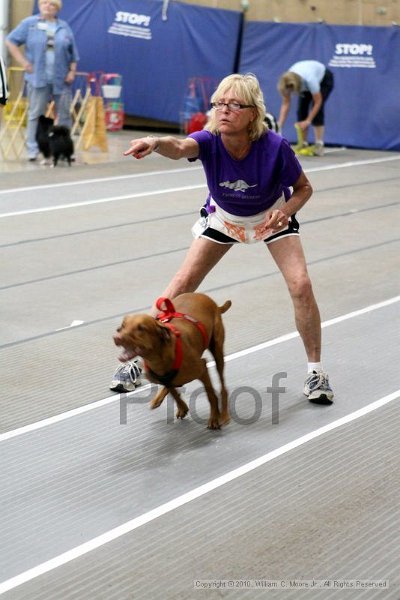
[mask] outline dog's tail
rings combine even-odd
[[[231,306],[232,304],[233,303],[229,300],[227,300],[223,305],[218,307],[221,314],[225,313]]]

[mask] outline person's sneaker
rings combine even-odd
[[[310,146],[306,145],[308,146],[303,146],[303,147],[297,150],[295,150],[295,152],[297,155],[306,156],[315,156],[314,146]]]
[[[296,153],[303,149],[307,148],[309,145],[307,141],[302,141],[304,142],[298,142],[296,145],[292,146],[293,149]]]
[[[310,402],[325,405],[332,405],[334,394],[330,386],[328,375],[322,371],[314,371],[308,374],[304,384],[304,393],[308,398]]]
[[[121,364],[118,368],[117,368],[113,376],[112,382],[109,386],[110,390],[120,393],[129,392],[133,391],[136,387],[141,385],[142,381],[141,382],[142,367],[138,359]]]
[[[324,144],[322,143],[318,143],[318,142],[314,145],[313,149],[314,151],[314,155],[317,156],[321,157],[324,156]]]

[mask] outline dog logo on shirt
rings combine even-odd
[[[219,187],[224,187],[235,191],[239,191],[243,192],[250,188],[254,187],[258,184],[251,185],[247,184],[244,180],[236,180],[238,181],[231,182],[227,181],[219,183]]]

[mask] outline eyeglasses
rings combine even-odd
[[[227,103],[220,101],[215,102],[211,103],[212,108],[216,110],[222,110],[225,106],[231,111],[238,111],[242,109],[247,108],[254,107],[254,105],[243,104],[233,101]]]

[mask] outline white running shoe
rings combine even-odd
[[[325,405],[332,405],[334,394],[329,383],[328,375],[322,371],[314,371],[308,374],[304,384],[304,393],[308,398],[310,402]]]
[[[137,358],[132,361],[129,361],[120,365],[116,370],[109,388],[113,391],[120,393],[133,391],[138,386],[142,385],[141,376],[143,368],[141,359]]]

